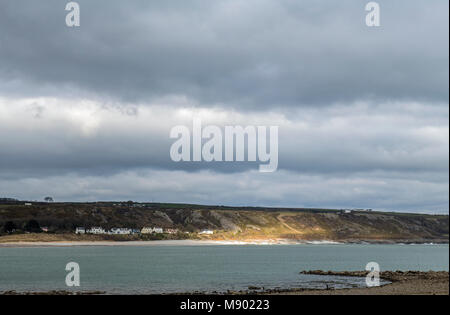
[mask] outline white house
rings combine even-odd
[[[101,227],[92,227],[90,230],[86,231],[86,233],[95,234],[106,234],[106,231]]]
[[[205,235],[213,235],[214,233],[214,231],[210,230],[204,230],[202,231],[198,234]]]
[[[77,227],[75,233],[78,234],[84,234],[86,233],[86,229],[83,227]]]
[[[132,234],[132,230],[127,228],[112,228],[111,230],[111,234],[118,235],[127,235]]]
[[[151,234],[156,233],[160,234],[163,233],[163,229],[161,228],[155,228],[145,227],[141,230],[141,234]]]
[[[143,229],[142,227],[141,234],[151,234],[153,233],[153,229],[148,227],[144,227]]]
[[[154,233],[161,234],[163,233],[163,228],[155,228],[157,227],[153,228]]]

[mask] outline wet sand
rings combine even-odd
[[[380,277],[393,283],[378,287],[357,288],[333,290],[334,289],[310,290],[303,289],[273,292],[268,291],[263,294],[292,295],[449,295],[449,273],[446,271],[431,271],[427,272],[411,271],[401,272],[403,271],[386,271],[380,273]],[[309,271],[302,274],[325,275],[350,276],[365,277],[368,273],[364,271],[358,272],[339,272]]]
[[[18,241],[0,242],[0,248],[11,247],[59,247],[82,246],[197,246],[230,245],[284,245],[307,244],[319,245],[322,244],[336,245],[341,243],[326,241],[302,242],[279,239],[262,240],[240,241],[233,241],[211,240],[204,239],[202,240],[189,240],[163,240],[141,241],[112,241],[102,240],[96,241],[87,241],[83,240],[79,241]]]
[[[190,246],[213,245],[217,245],[216,242],[211,241],[191,240],[162,240],[158,241],[129,241],[125,242],[109,241],[96,241],[94,242],[90,241],[50,242],[20,242],[0,243],[0,248],[15,247],[61,247],[84,246]]]
[[[223,245],[221,246],[230,245],[277,245],[300,244],[302,243],[297,242],[278,240],[230,241],[202,240],[156,240],[152,241],[52,241],[48,242],[38,241],[32,241],[10,242],[0,243],[0,248],[35,247],[60,247],[83,246],[210,246]],[[339,243],[331,243],[335,245]],[[327,242],[322,244],[328,244]]]

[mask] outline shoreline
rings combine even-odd
[[[162,293],[155,295],[189,296],[220,295],[325,295],[449,295],[449,271],[430,271],[426,272],[416,271],[385,271],[380,273],[380,279],[390,282],[379,287],[369,287],[336,289],[332,288],[320,289],[293,288],[291,289],[271,289],[259,291],[260,288],[251,288],[241,291],[228,291],[225,293],[211,292],[213,293],[201,292],[190,292],[167,294]],[[26,292],[8,291],[0,292],[0,295],[108,295],[107,291],[82,291],[76,292],[55,290],[44,292]],[[304,271],[299,274],[326,276],[366,277],[368,271],[343,271],[339,272],[315,270],[316,271]]]
[[[261,294],[292,295],[449,295],[449,271],[430,271],[426,272],[416,271],[382,271],[379,278],[391,283],[376,287],[353,288],[345,289],[301,289],[281,290],[277,292],[264,292]],[[307,271],[301,272],[301,274],[318,275],[330,275],[356,277],[365,277],[368,271],[346,271],[338,272],[317,270],[315,271]]]
[[[141,246],[143,247],[148,246],[195,246],[218,245],[213,242],[209,241],[193,240],[157,240],[153,241],[83,241],[66,241],[44,242],[39,241],[33,242],[22,242],[0,243],[0,248],[16,248],[39,247],[94,247],[99,246],[108,247]]]
[[[227,241],[221,240],[210,240],[204,239],[200,240],[187,239],[183,240],[164,240],[142,241],[55,241],[29,241],[7,242],[0,242],[0,248],[16,248],[39,247],[80,247],[109,246],[113,247],[134,246],[138,247],[153,246],[238,246],[259,245],[257,246],[284,245],[403,245],[407,246],[418,245],[449,245],[449,243],[441,242],[405,242],[381,241],[371,242],[363,241],[359,242],[355,241],[348,242],[344,241],[340,242],[323,240],[309,241],[297,241],[281,239],[273,240],[259,240],[239,241],[231,240]]]
[[[217,293],[194,292],[180,293],[175,295],[239,295],[243,296],[248,295],[449,295],[449,271],[381,271],[380,278],[388,283],[375,287],[341,288],[336,289],[332,287],[320,289],[300,288],[256,290],[260,288],[237,291],[229,291],[223,294]],[[299,273],[302,274],[324,276],[334,276],[355,277],[366,278],[368,271],[328,271],[316,270],[314,271],[304,271]]]

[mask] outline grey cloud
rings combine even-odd
[[[382,9],[382,27],[376,31],[364,25],[366,1],[306,2],[284,0],[280,1],[173,1],[161,3],[161,1],[79,1],[82,9],[82,28],[70,29],[64,26],[65,13],[63,3],[51,0],[35,2],[17,0],[0,3],[0,80],[2,93],[27,93],[38,95],[70,94],[71,89],[91,95],[134,101],[148,101],[168,95],[184,95],[206,106],[213,105],[249,109],[316,105],[372,99],[376,101],[397,100],[411,100],[431,102],[447,102],[448,96],[448,1],[380,1]]]
[[[227,173],[238,173],[242,171],[257,169],[260,163],[194,163],[190,162],[176,163],[171,160],[169,154],[171,146],[175,140],[169,138],[170,128],[182,124],[192,129],[191,117],[177,118],[177,109],[147,106],[135,107],[111,107],[96,103],[87,106],[70,104],[62,99],[46,105],[46,100],[21,103],[10,100],[0,104],[0,112],[6,112],[10,106],[15,108],[14,116],[21,118],[15,121],[0,117],[1,148],[0,163],[1,177],[14,174],[18,176],[36,176],[40,174],[77,172],[83,174],[109,175],[129,169],[150,168],[194,172],[204,169]],[[282,116],[268,119],[264,113],[245,113],[233,118],[233,113],[212,111],[209,117],[220,116],[225,117],[220,121],[203,120],[203,127],[211,124],[216,125],[279,125],[279,168],[303,174],[347,174],[380,170],[396,172],[423,172],[448,173],[448,108],[418,104],[388,104],[375,106],[366,104],[358,104],[321,109],[308,109],[291,112],[289,118]],[[40,116],[36,118],[36,107]]]
[[[222,0],[125,1],[81,0],[81,29],[70,29],[65,26],[65,1],[55,0],[35,1],[8,0],[0,2],[0,195],[37,199],[50,194],[61,200],[129,199],[241,205],[351,207],[438,212],[448,212],[448,114],[448,1],[380,1],[382,28],[369,30],[364,23],[366,1]],[[169,129],[178,124],[192,124],[191,116],[177,116],[180,110],[197,110],[210,111],[204,124],[231,125],[280,125],[280,172],[263,175],[255,172],[259,163],[173,163],[169,157]]]
[[[425,181],[419,182],[413,178],[388,178],[393,174],[367,172],[346,177],[311,175],[298,175],[283,171],[267,175],[256,172],[244,172],[238,177],[232,174],[222,174],[206,171],[190,174],[180,171],[166,171],[142,170],[121,172],[110,176],[82,176],[74,174],[36,178],[24,178],[7,181],[0,179],[0,191],[19,198],[41,200],[43,196],[51,195],[60,200],[84,201],[109,200],[125,200],[209,204],[224,204],[238,206],[247,205],[281,207],[372,208],[379,210],[390,210],[435,213],[448,213],[448,182],[437,183]]]

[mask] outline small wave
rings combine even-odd
[[[333,241],[322,240],[320,241],[309,241],[305,242],[306,244],[317,245],[333,245],[344,244],[339,242]]]

